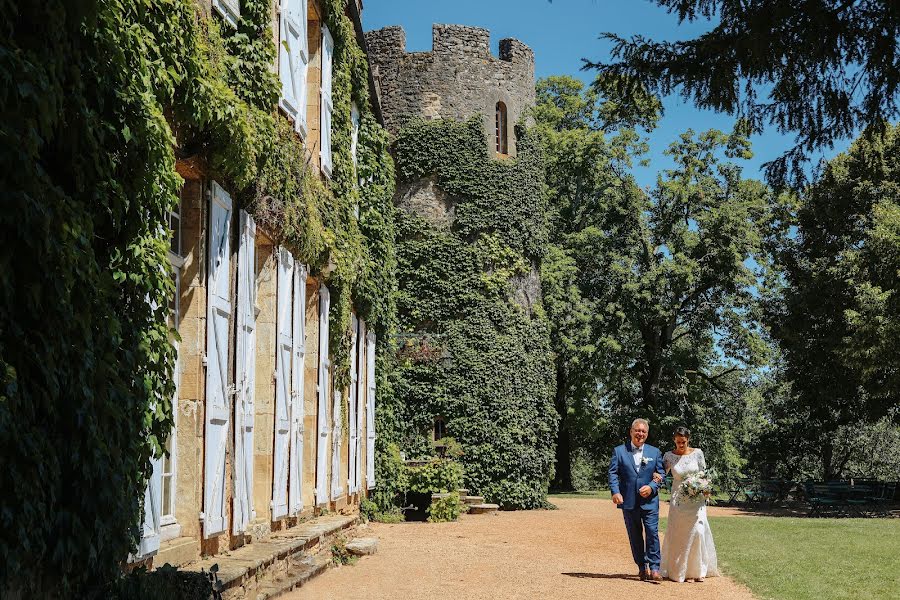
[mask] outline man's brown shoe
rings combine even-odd
[[[662,582],[663,578],[659,572],[660,571],[653,571],[650,575],[650,579],[653,581],[658,582]]]
[[[651,578],[650,571],[647,569],[641,569],[639,572],[639,577],[641,581],[647,581]]]

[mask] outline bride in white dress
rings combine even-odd
[[[662,547],[660,575],[674,581],[683,582],[687,579],[702,581],[706,576],[718,576],[717,557],[712,535],[707,518],[706,500],[702,497],[698,500],[684,500],[678,501],[677,493],[669,503],[668,523]],[[687,428],[679,427],[674,432],[675,451],[665,453],[664,458],[665,469],[673,475],[673,492],[677,490],[683,480],[688,474],[707,469],[702,449],[688,447],[690,433]]]

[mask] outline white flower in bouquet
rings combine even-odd
[[[713,473],[705,471],[698,471],[689,474],[684,478],[679,486],[674,491],[673,496],[673,500],[676,504],[684,502],[689,503],[698,503],[708,498],[713,493]]]

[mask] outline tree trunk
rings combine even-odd
[[[555,473],[550,488],[556,491],[574,491],[571,469],[571,453],[572,449],[571,436],[568,419],[568,408],[567,404],[568,384],[564,371],[565,367],[557,364],[557,386],[555,400],[556,408],[560,416],[555,454],[556,458]]]
[[[823,477],[826,482],[834,478],[834,474],[832,465],[833,461],[833,453],[834,451],[832,442],[826,438],[822,443],[822,457]]]

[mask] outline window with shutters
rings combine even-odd
[[[307,0],[281,0],[279,15],[279,60],[278,67],[281,84],[281,96],[279,105],[294,122],[296,131],[305,138],[307,131],[307,78],[309,58],[307,35]]]
[[[495,126],[496,152],[501,155],[508,155],[508,143],[507,120],[507,109],[505,104],[501,101],[496,103],[495,118]]]
[[[322,25],[322,65],[321,69],[322,75],[320,92],[321,100],[320,147],[321,166],[323,173],[330,178],[332,172],[332,116],[333,112],[332,89],[332,80],[334,43],[327,26]]]
[[[221,15],[225,21],[227,23],[235,28],[240,17],[240,0],[212,0],[212,8]]]

